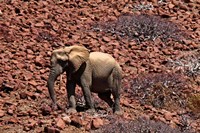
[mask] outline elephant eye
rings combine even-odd
[[[60,59],[57,60],[60,65],[61,62],[61,64],[65,62],[66,61],[64,61]]]
[[[68,62],[67,61],[59,60],[58,59],[58,63],[62,66],[66,66]]]

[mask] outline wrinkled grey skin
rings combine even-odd
[[[118,63],[114,59],[113,57],[108,54],[99,52],[93,52],[89,53],[85,47],[81,46],[68,46],[70,47],[61,48],[53,51],[51,58],[51,68],[49,77],[47,82],[49,93],[55,107],[57,107],[56,98],[54,90],[54,83],[58,76],[64,72],[66,72],[67,76],[67,82],[66,87],[67,91],[70,110],[76,111],[75,90],[75,85],[79,85],[82,89],[86,103],[86,105],[89,109],[94,110],[94,106],[93,101],[91,97],[91,92],[98,93],[98,96],[103,100],[108,103],[109,107],[114,107],[113,110],[116,113],[120,113],[120,96],[121,80],[122,78],[121,73],[121,69]],[[111,98],[112,93],[114,100],[114,103]]]

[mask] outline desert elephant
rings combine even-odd
[[[64,72],[66,72],[67,76],[67,80],[66,87],[68,96],[69,106],[69,110],[76,112],[75,89],[76,84],[80,86],[82,89],[86,103],[86,106],[90,109],[94,111],[94,105],[91,96],[91,92],[98,93],[98,96],[103,100],[108,103],[109,107],[113,107],[113,113],[120,113],[120,92],[122,75],[121,74],[121,68],[120,66],[111,55],[105,53],[99,52],[93,52],[89,53],[88,49],[83,46],[79,46],[75,45],[76,46],[67,46],[63,48],[57,49],[52,52],[51,59],[51,68],[49,77],[47,82],[49,94],[53,102],[53,105],[57,107],[55,94],[54,89],[54,83],[58,76]],[[112,93],[114,100],[114,103],[111,98]]]

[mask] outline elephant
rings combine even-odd
[[[122,75],[122,70],[120,66],[114,58],[110,54],[99,52],[90,52],[86,47],[79,45],[74,45],[68,46],[54,50],[51,55],[51,67],[50,72],[47,83],[49,94],[54,106],[58,107],[58,104],[56,102],[56,98],[54,90],[54,83],[59,75],[65,72],[67,76],[66,87],[67,95],[69,103],[69,110],[76,112],[75,89],[76,85],[80,86],[83,92],[84,98],[86,102],[86,107],[90,110],[95,111],[94,107],[94,103],[91,97],[91,93],[97,93],[99,98],[104,101],[112,108],[113,112],[117,114],[121,112],[120,105],[120,94]],[[111,93],[113,97],[114,103],[111,97]]]

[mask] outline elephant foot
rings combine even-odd
[[[123,111],[119,110],[120,111],[115,111],[114,114],[117,115],[123,115]]]
[[[96,112],[95,109],[89,109],[85,112],[91,114],[92,115]]]
[[[73,114],[77,113],[77,110],[74,108],[68,108],[70,109],[65,109],[65,112],[68,114]]]
[[[53,111],[58,110],[58,108],[57,104],[52,104],[52,109]]]
[[[53,103],[52,106],[52,110],[56,111],[57,110],[63,110],[63,109],[59,104],[55,103]]]

